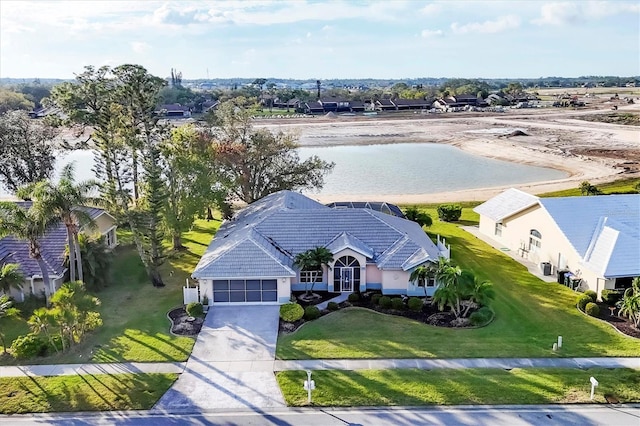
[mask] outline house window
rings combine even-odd
[[[533,228],[530,232],[529,245],[529,251],[532,252],[537,252],[540,250],[541,246],[541,239],[542,237],[540,232],[534,229]]]
[[[435,277],[428,277],[428,279],[426,281],[426,286],[427,288],[432,287],[436,287],[436,281]]]
[[[496,223],[495,226],[495,232],[494,232],[496,236],[502,236],[503,223]]]
[[[108,230],[108,232],[104,235],[106,246],[110,248],[115,246],[116,244],[116,233],[115,228]]]
[[[321,270],[304,270],[300,271],[300,283],[309,283],[314,282],[318,283],[322,282],[323,275],[323,271]]]

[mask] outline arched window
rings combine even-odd
[[[535,229],[531,229],[530,231],[529,244],[529,251],[532,252],[538,252],[541,247],[541,240],[542,236],[540,232],[539,231]]]
[[[346,292],[350,292],[354,291],[354,288],[359,288],[360,282],[360,265],[357,259],[352,256],[343,256],[336,261],[334,265],[334,291]]]

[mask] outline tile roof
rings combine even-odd
[[[518,212],[537,204],[539,198],[514,188],[512,188],[505,191],[483,203],[473,209],[476,213],[489,218],[494,221],[498,222]]]
[[[257,201],[241,211],[231,220],[222,225],[193,272],[193,278],[232,277],[242,277],[245,273],[256,274],[264,262],[270,274],[275,273],[274,266],[266,257],[280,261],[282,276],[293,276],[293,260],[297,254],[315,247],[327,247],[334,252],[349,247],[361,253],[382,268],[408,270],[415,262],[422,263],[439,258],[439,250],[417,223],[368,209],[334,209],[323,205],[300,194],[289,191],[281,191]],[[234,265],[255,264],[256,266],[243,266],[236,269],[234,275],[230,276]],[[227,257],[235,259],[218,263]],[[264,271],[261,276],[273,276]],[[242,244],[248,240],[251,244]]]
[[[67,244],[67,238],[66,227],[60,223],[52,227],[39,242],[41,250],[42,257],[48,270],[49,274],[58,276],[63,274],[66,270],[64,263],[64,254]],[[37,261],[29,256],[29,242],[17,239],[12,236],[8,236],[0,239],[0,265],[6,263],[16,263],[20,265],[20,270],[25,277],[41,276],[41,271]],[[85,210],[93,220],[103,214],[108,214],[102,209],[90,207],[80,207]],[[26,209],[30,207],[32,203],[23,201],[15,203]]]

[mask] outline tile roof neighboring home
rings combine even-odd
[[[233,220],[224,222],[191,275],[195,278],[229,276],[228,263],[220,263],[226,255],[233,257],[235,262],[248,265],[236,271],[233,277],[242,277],[247,273],[259,273],[260,266],[250,266],[269,262],[274,259],[281,264],[281,272],[290,275],[293,270],[293,260],[297,254],[315,247],[324,247],[338,251],[346,247],[362,254],[382,269],[395,269],[407,271],[418,262],[437,261],[440,251],[417,223],[368,209],[336,209],[325,206],[297,193],[289,191],[281,191],[257,201],[238,213]],[[252,246],[252,251],[247,250],[247,246]]]
[[[64,263],[64,255],[67,244],[67,234],[65,224],[59,223],[48,230],[45,236],[39,240],[42,256],[44,261],[47,266],[49,274],[59,276],[63,274],[66,270]],[[0,265],[6,263],[16,263],[20,265],[20,269],[25,277],[40,276],[41,272],[40,268],[37,262],[29,256],[29,245],[26,241],[17,239],[12,236],[8,236],[0,240]],[[105,210],[92,207],[81,207],[93,220],[97,220],[101,216],[105,215],[112,221],[115,227],[115,219],[108,214]],[[27,210],[32,203],[24,201],[16,203]],[[108,231],[105,227],[104,232]]]
[[[598,292],[606,288],[613,289],[630,283],[630,277],[640,276],[640,194],[607,195],[574,197],[539,198],[515,189],[510,189],[474,208],[480,216],[480,232],[504,244],[508,249],[513,250],[535,262],[546,262],[559,271],[568,268],[585,283],[587,287]]]
[[[532,206],[538,203],[539,198],[535,196],[514,188],[512,188],[505,191],[476,207],[474,211],[491,219],[497,222],[505,218]]]

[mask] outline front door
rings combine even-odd
[[[347,267],[341,268],[340,284],[341,292],[353,292],[353,268]]]

